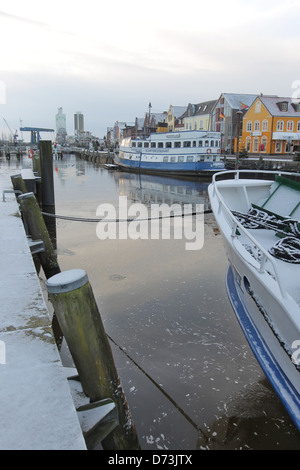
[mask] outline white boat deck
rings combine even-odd
[[[0,282],[0,400],[1,404],[0,413],[1,432],[0,437],[0,450],[82,450],[86,447],[70,390],[53,336],[47,308],[45,304],[14,194],[6,193],[4,203],[2,199],[3,190],[12,189],[10,175],[20,172],[9,169],[1,169],[0,178],[0,189],[1,193],[0,210],[1,241],[0,250],[1,259]]]
[[[280,277],[280,281],[289,295],[295,300],[298,305],[300,305],[300,294],[299,271],[299,264],[289,263],[273,257],[273,261],[276,265],[277,271]],[[279,239],[274,230],[260,229],[246,229],[257,241],[259,245],[260,245],[267,251],[274,246]],[[244,246],[248,246],[252,245],[252,250],[254,246],[249,239],[243,234],[239,237],[241,242]],[[266,266],[267,271],[274,275],[274,272],[269,262]],[[254,250],[253,258],[257,258],[257,253],[255,249]]]

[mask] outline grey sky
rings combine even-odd
[[[85,117],[85,128],[101,137],[115,121],[134,121],[135,117],[143,117],[151,100],[155,112],[167,110],[170,104],[180,106],[218,98],[221,92],[277,94],[281,96],[292,96],[292,83],[300,78],[300,34],[299,30],[300,0],[272,1],[233,0],[208,2],[199,0],[165,2],[152,0],[149,4],[134,0],[99,3],[89,0],[81,2],[55,0],[46,4],[37,0],[20,1],[12,0],[4,5],[0,14],[1,57],[0,66],[0,80],[5,89],[5,100],[0,104],[2,115],[13,129],[19,128],[21,119],[24,126],[55,127],[55,114],[61,105],[67,117],[68,134],[73,134],[73,113],[81,110]]]

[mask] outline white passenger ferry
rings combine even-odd
[[[147,137],[143,138],[139,137],[135,138],[129,137],[123,139],[120,144],[118,151],[115,155],[115,162],[119,167],[141,172],[188,175],[205,175],[226,169],[220,158],[220,148],[221,134],[217,132],[201,131],[189,131],[158,133],[154,133]]]

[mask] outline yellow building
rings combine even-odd
[[[264,155],[288,156],[300,150],[300,103],[295,101],[291,98],[286,98],[274,96],[267,96],[261,95],[256,98],[244,116],[242,130],[242,136],[240,140],[239,150],[245,148],[249,154],[258,155]]]

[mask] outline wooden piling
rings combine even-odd
[[[42,240],[44,243],[45,250],[39,255],[44,272],[47,279],[52,276],[60,272],[60,270],[50,237],[37,201],[33,193],[31,191],[30,193],[26,193],[19,196],[20,208],[27,225],[30,234],[33,240]]]
[[[13,187],[14,190],[16,191],[20,191],[23,193],[27,193],[27,191],[26,186],[21,174],[16,174],[18,175],[13,175],[11,176],[11,180]]]
[[[140,448],[135,428],[117,372],[112,353],[90,283],[84,270],[74,269],[56,275],[49,279],[46,284],[50,299],[56,312],[62,330],[77,369],[83,390],[92,402],[106,398],[110,398],[116,403],[119,419],[119,425],[101,442],[104,450],[136,450]]]

